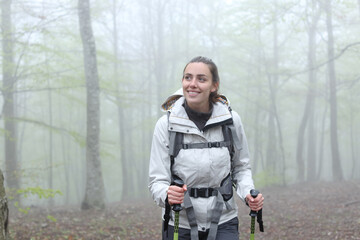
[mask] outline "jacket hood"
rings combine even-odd
[[[177,100],[183,96],[183,91],[181,87],[180,89],[179,89],[167,98],[165,102],[161,105],[161,110],[165,112],[171,110],[174,105],[174,104]],[[217,102],[220,102],[224,104],[229,107],[230,107],[230,101],[223,95],[219,95],[218,99],[217,97]]]

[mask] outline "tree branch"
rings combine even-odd
[[[295,76],[301,74],[306,73],[312,70],[314,70],[320,68],[325,65],[332,61],[333,61],[339,58],[350,48],[357,45],[360,45],[360,42],[354,42],[344,47],[340,52],[340,53],[333,58],[326,61],[318,65],[313,67],[314,68],[309,68],[293,73],[289,75],[287,80],[284,81],[286,81]]]

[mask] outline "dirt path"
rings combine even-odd
[[[266,201],[263,211],[263,217],[265,229],[265,233],[260,233],[256,225],[255,239],[294,239],[360,239],[360,181],[336,183],[316,183],[283,187],[274,187],[262,189]],[[89,239],[93,240],[118,239],[125,240],[160,239],[161,223],[161,210],[153,202],[131,204],[127,203],[111,204],[106,211],[88,211],[82,212],[77,209],[66,210],[60,209],[49,211],[38,209],[31,209],[28,214],[18,214],[10,219],[10,228],[12,239],[39,239],[43,240],[68,239]],[[249,209],[239,201],[240,239],[249,239],[250,225]]]

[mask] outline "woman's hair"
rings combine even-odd
[[[213,92],[210,93],[209,100],[210,102],[215,103],[217,100],[219,96],[218,91],[220,84],[220,80],[217,67],[215,63],[209,58],[201,56],[197,56],[189,61],[186,65],[183,71],[184,73],[186,68],[190,63],[196,63],[200,62],[206,64],[209,68],[210,71],[212,75],[212,83],[218,85],[217,89]]]

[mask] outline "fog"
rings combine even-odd
[[[249,145],[253,175],[257,188],[313,181],[332,181],[360,179],[359,151],[360,121],[360,6],[358,0],[331,1],[331,9],[328,1],[252,0],[236,1],[228,0],[170,1],[152,0],[90,0],[93,41],[80,36],[78,1],[35,1],[11,1],[11,11],[2,6],[1,94],[0,139],[0,167],[4,174],[8,195],[21,200],[23,205],[82,205],[88,188],[104,188],[103,195],[105,203],[134,199],[151,199],[148,190],[148,166],[152,135],[156,120],[165,113],[160,110],[160,106],[166,98],[181,87],[182,70],[189,59],[200,55],[209,57],[217,64],[220,76],[220,92],[230,100],[232,109],[239,113],[243,122]],[[98,116],[99,142],[88,141],[89,123]],[[86,65],[90,52],[84,52],[86,43],[96,48],[95,68]],[[90,95],[99,90],[99,114],[89,109]],[[99,87],[89,83],[89,78],[97,76]],[[91,165],[91,156],[99,156]],[[93,74],[85,74],[86,68]]]

